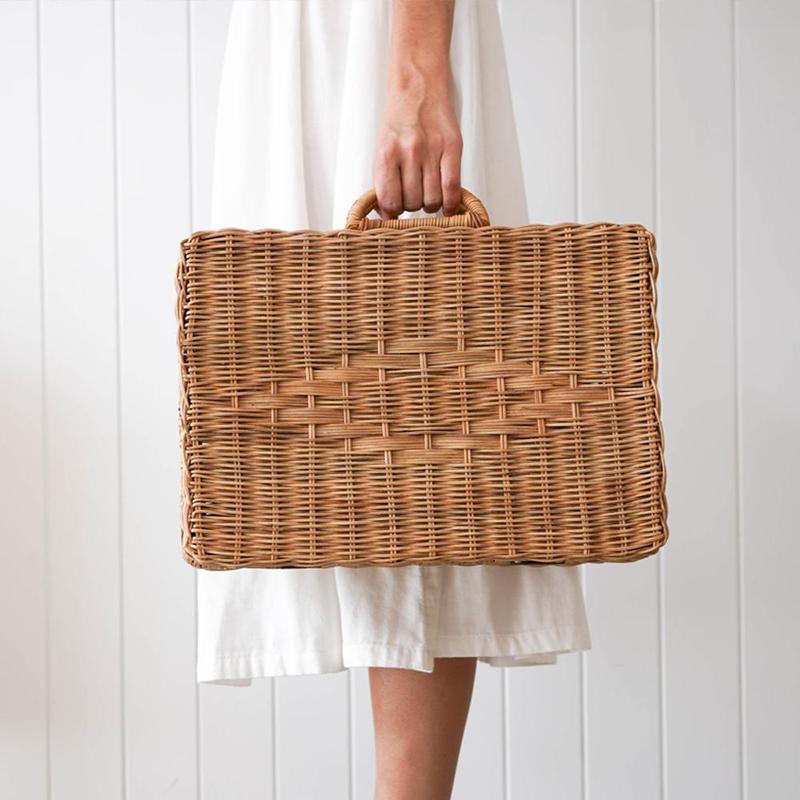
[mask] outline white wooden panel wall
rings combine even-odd
[[[659,259],[660,375],[666,439],[671,540],[659,555],[636,564],[581,567],[594,643],[590,652],[563,657],[557,667],[495,669],[480,665],[454,798],[458,799],[633,800],[703,798],[782,800],[800,796],[800,589],[800,528],[795,500],[800,472],[800,332],[800,258],[793,235],[800,213],[800,47],[800,3],[781,0],[501,0],[532,221],[637,221],[657,234]],[[178,532],[177,387],[172,284],[178,240],[207,225],[217,85],[229,10],[229,0],[3,0],[0,4],[0,382],[0,544],[0,796],[23,800],[112,798],[312,798],[370,800],[374,777],[367,671],[258,680],[248,689],[195,684],[195,576],[180,559]]]

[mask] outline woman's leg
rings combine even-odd
[[[376,747],[376,787],[374,800],[450,800],[452,788],[465,725],[471,700],[477,661],[476,657],[435,658],[432,674],[410,669],[374,667],[369,668],[369,674]]]

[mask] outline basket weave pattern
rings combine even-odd
[[[657,386],[656,257],[654,236],[642,225],[582,224],[494,226],[469,203],[452,225],[418,220],[365,220],[369,197],[351,212],[347,228],[329,232],[227,229],[196,232],[182,242],[176,275],[178,336],[181,373],[182,553],[188,564],[207,569],[433,564],[577,563],[638,560],[657,551],[667,540],[663,435]]]

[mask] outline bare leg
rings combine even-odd
[[[476,657],[435,658],[433,673],[410,669],[370,667],[369,673],[376,747],[376,784],[374,800],[450,800],[464,730],[472,696],[477,661]]]

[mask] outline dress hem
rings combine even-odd
[[[589,629],[585,624],[517,633],[487,633],[440,635],[434,649],[421,644],[399,645],[388,642],[372,642],[342,643],[341,647],[330,649],[313,649],[291,652],[218,653],[215,657],[197,662],[197,682],[248,687],[253,679],[289,675],[337,673],[355,667],[387,667],[412,669],[429,673],[433,671],[435,657],[476,657],[488,665],[498,667],[533,666],[557,663],[557,655],[588,650],[592,647]]]

